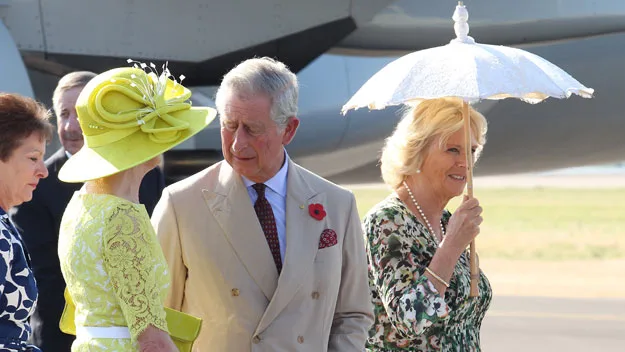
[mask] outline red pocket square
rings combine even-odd
[[[335,231],[331,229],[325,229],[322,233],[320,239],[319,245],[319,249],[328,248],[326,247],[331,247],[337,244],[337,235]]]

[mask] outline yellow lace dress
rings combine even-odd
[[[115,196],[102,194],[87,194],[76,192],[67,206],[61,223],[58,252],[62,271],[69,291],[76,305],[75,319],[76,327],[128,327],[132,339],[90,338],[79,335],[72,346],[72,352],[93,351],[138,351],[137,337],[149,324],[167,332],[164,302],[168,291],[169,279],[167,265],[144,206]]]

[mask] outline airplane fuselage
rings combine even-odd
[[[103,71],[116,66],[125,66],[128,58],[160,64],[167,60],[173,73],[186,75],[185,85],[192,86],[194,104],[213,105],[212,97],[222,75],[241,60],[253,56],[269,55],[286,62],[298,75],[300,82],[300,128],[294,141],[288,148],[290,156],[326,177],[355,169],[372,170],[360,173],[377,178],[376,164],[383,141],[391,132],[400,115],[397,108],[371,112],[362,109],[340,116],[340,108],[368,78],[389,62],[409,52],[445,44],[453,37],[451,14],[456,3],[406,0],[392,1],[343,0],[303,1],[254,1],[232,2],[193,0],[182,3],[167,0],[156,3],[149,0],[93,2],[61,0],[53,2],[25,1],[0,1],[0,43],[4,69],[0,68],[0,90],[23,92],[48,102],[58,77],[73,70]],[[625,147],[621,135],[625,128],[625,76],[625,3],[612,1],[568,2],[539,0],[494,2],[476,0],[468,4],[470,33],[478,42],[517,46],[541,56],[564,69],[585,85],[595,89],[594,99],[573,98],[561,101],[552,98],[535,106],[512,100],[482,102],[475,105],[489,120],[488,142],[476,170],[478,174],[522,172],[625,160]],[[179,148],[169,162],[201,166],[220,158],[219,128],[216,120],[207,129]]]

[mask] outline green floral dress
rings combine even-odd
[[[480,351],[480,327],[492,297],[492,291],[489,283],[483,272],[480,272],[479,297],[470,298],[470,274],[469,257],[467,252],[462,254],[456,266],[444,299],[424,274],[425,268],[431,261],[437,248],[435,240],[424,225],[420,223],[396,195],[391,195],[371,209],[365,217],[364,224],[365,239],[369,270],[369,281],[374,307],[375,323],[370,331],[367,346],[368,351]],[[451,214],[445,210],[442,225],[446,226]]]
[[[58,251],[62,272],[71,295],[76,305],[75,322],[77,327],[128,327],[132,339],[98,338],[78,337],[72,346],[72,352],[87,351],[138,351],[137,336],[151,325],[167,332],[166,314],[164,308],[164,301],[168,292],[169,276],[165,259],[144,206],[111,195],[97,194],[85,194],[76,192],[66,208],[61,225]]]

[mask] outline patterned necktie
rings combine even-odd
[[[278,235],[275,218],[270,204],[265,196],[265,191],[266,185],[261,183],[257,183],[252,186],[257,193],[258,197],[254,205],[254,208],[264,233],[275,262],[279,274],[280,274],[282,265]]]

